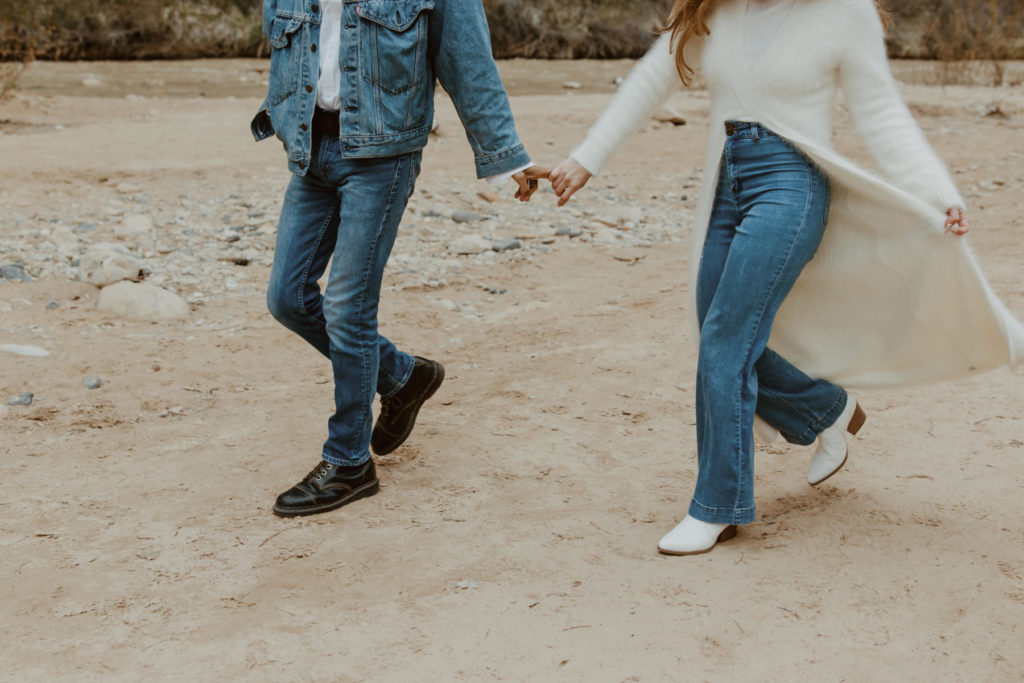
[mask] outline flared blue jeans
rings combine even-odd
[[[830,188],[827,176],[788,142],[757,123],[728,122],[716,196],[702,252],[697,285],[697,303],[700,337],[696,392],[698,479],[688,514],[705,522],[744,524],[755,520],[753,424],[755,412],[793,443],[808,444],[836,421],[846,402],[845,390],[823,379],[811,378],[767,347],[775,315],[803,269],[815,254],[824,234],[829,215]]]

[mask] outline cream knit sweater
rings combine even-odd
[[[747,0],[720,0],[709,23],[710,35],[690,42],[686,60],[705,77],[711,97],[709,142],[691,252],[691,293],[717,184],[717,170],[725,140],[724,121],[751,112],[759,122],[796,145],[829,175],[832,185],[831,219],[821,246],[778,313],[769,346],[809,374],[827,378],[844,386],[879,386],[955,378],[1024,360],[1024,328],[993,294],[965,240],[944,233],[945,209],[964,205],[948,173],[905,107],[888,67],[880,19],[871,0],[798,0],[759,61],[748,68],[742,47]],[[632,73],[572,157],[595,175],[629,134],[645,121],[679,83],[668,36],[662,36]],[[831,109],[838,89],[843,90],[852,121],[886,177],[868,172],[837,153],[831,145]]]

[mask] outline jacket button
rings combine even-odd
[[[303,161],[299,161],[298,164],[298,168],[299,166],[300,170],[304,170],[305,168],[305,164]]]
[[[300,128],[303,132],[304,131],[308,130],[308,127],[306,123],[302,123],[300,124]]]
[[[346,106],[345,109],[346,112],[353,112],[357,110],[357,107],[351,106]]]
[[[311,48],[311,52],[316,52],[317,48],[316,44],[312,44],[310,50]]]
[[[313,90],[313,89],[312,85],[307,85],[306,84],[305,89],[307,93],[311,93]]]
[[[348,24],[344,26],[347,29],[352,29],[357,27],[353,24]]]
[[[344,71],[348,72],[352,72],[356,70],[355,67],[351,66],[346,66],[344,69]]]
[[[317,4],[313,4],[310,9],[314,12],[318,12],[319,11],[319,7]]]

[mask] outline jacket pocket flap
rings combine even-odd
[[[282,48],[287,46],[291,36],[299,29],[302,23],[300,19],[292,17],[281,17],[279,16],[274,18],[271,29],[270,40],[272,46],[276,48]]]
[[[398,2],[385,0],[366,0],[357,4],[357,13],[362,18],[398,32],[402,32],[408,29],[414,22],[420,13],[434,8],[434,0],[402,0]]]

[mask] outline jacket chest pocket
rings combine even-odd
[[[300,18],[281,16],[276,16],[271,24],[270,41],[272,48],[270,70],[268,81],[268,96],[270,106],[275,106],[296,92],[302,70],[301,30],[303,22]]]
[[[363,78],[387,92],[394,94],[401,93],[417,85],[424,79],[427,72],[426,55],[429,12],[434,6],[433,0],[366,0],[357,5],[356,10],[360,18],[359,39],[360,72]]]

